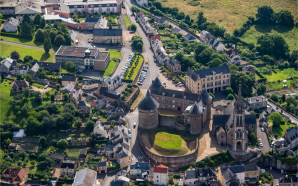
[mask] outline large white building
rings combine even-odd
[[[167,185],[168,181],[168,167],[162,164],[159,165],[155,167],[154,166],[153,177],[154,181],[154,185]]]

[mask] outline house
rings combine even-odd
[[[105,147],[99,147],[96,151],[97,155],[104,155],[105,153]]]
[[[84,162],[87,156],[87,149],[80,149],[79,154],[79,160]]]
[[[102,125],[100,120],[97,120],[97,121],[94,128],[93,133],[94,134],[99,137],[102,137],[107,138],[108,136],[107,132],[104,128],[103,125]]]
[[[50,185],[50,182],[48,181],[32,180],[27,180],[24,184],[24,186],[45,186]]]
[[[75,87],[77,83],[77,78],[75,76],[71,76],[63,75],[61,79],[62,85],[62,86],[66,86],[70,83],[74,85]]]
[[[3,27],[6,33],[7,32],[17,32],[17,28],[19,25],[19,20],[16,19],[12,17],[11,17],[7,19],[6,19],[4,23]]]
[[[107,108],[108,107],[107,103],[108,105],[108,100],[105,98],[101,99],[93,100],[90,101],[91,106],[97,109],[98,110],[100,110],[104,108]]]
[[[253,164],[247,164],[249,165],[244,165],[245,171],[245,181],[250,184],[253,184],[257,183],[259,179],[261,174],[261,170],[257,165]]]
[[[188,33],[182,37],[184,38],[186,42],[191,43],[195,43],[193,42],[197,40],[194,36],[189,33]]]
[[[208,93],[209,92],[213,93],[217,91],[223,91],[226,86],[230,86],[230,82],[231,75],[230,70],[228,65],[220,65],[220,66],[207,69],[200,70],[194,71],[193,70],[189,68],[186,75],[186,86],[191,92],[196,93],[201,93],[206,88]]]
[[[155,56],[157,61],[160,65],[164,65],[168,63],[169,60],[168,55],[163,47],[159,47],[156,51],[156,56]]]
[[[249,111],[254,111],[254,110],[267,107],[267,98],[262,95],[260,96],[253,97],[247,98],[245,100],[245,109]]]
[[[66,160],[62,162],[61,167],[61,174],[62,176],[67,175],[69,177],[73,177],[75,173],[76,167],[75,161],[70,160]]]
[[[82,28],[80,29],[89,30],[93,30],[96,24],[101,18],[91,17],[87,17],[86,19],[81,22],[81,26]]]
[[[19,74],[22,75],[27,74],[29,70],[29,66],[27,65],[21,65],[19,68]]]
[[[148,162],[136,162],[135,164],[130,166],[130,176],[138,177],[143,179],[147,177],[148,179],[150,166]]]
[[[227,50],[225,53],[230,57],[230,61],[228,61],[232,64],[236,64],[240,63],[241,59],[240,55],[239,54],[237,49],[229,49],[231,50]]]
[[[113,28],[111,24],[110,24],[108,28],[94,28],[93,31],[93,43],[100,43],[98,44],[105,43],[109,44],[112,43],[119,44],[123,44],[123,32],[121,27],[117,28]]]
[[[104,162],[99,162],[98,172],[99,174],[103,174],[107,173],[107,162],[106,161]]]
[[[109,142],[113,144],[114,145],[118,145],[116,144],[121,143],[126,140],[124,139],[127,138],[128,138],[128,130],[125,126],[121,125],[116,125],[118,126],[114,126],[114,128],[112,128],[109,132]]]
[[[11,66],[11,74],[15,76],[18,74],[20,74],[20,69],[17,64],[13,63]]]
[[[28,178],[27,171],[28,173],[28,170],[24,168],[21,169],[17,168],[9,168],[5,169],[2,173],[2,177],[7,179],[11,179],[13,184],[20,184],[21,182],[25,182]]]
[[[96,88],[101,85],[101,81],[99,80],[87,79],[83,79],[82,82],[82,89],[85,90],[90,90]]]
[[[29,87],[29,82],[28,82],[24,80],[14,80],[16,81],[12,82],[11,86],[12,92],[18,92],[26,90],[24,89],[28,87]]]
[[[288,142],[289,146],[288,144],[289,149],[294,149],[297,145],[298,147],[298,128],[297,126],[295,127],[288,128],[286,132],[285,133],[284,137]]]
[[[119,75],[117,75],[113,78],[108,77],[104,77],[104,79],[102,83],[102,87],[106,87],[110,90],[114,91],[116,89],[120,86],[121,86],[122,82],[121,84],[121,79]]]
[[[114,145],[112,143],[108,143],[105,148],[104,152],[106,156],[107,157],[111,157],[114,152],[113,149],[114,149]]]
[[[59,73],[61,72],[61,64],[57,63],[43,62],[36,62],[29,71],[28,74],[29,74],[33,77],[31,78],[35,78],[39,69],[41,69],[41,68],[50,72],[54,72]]]
[[[298,178],[297,176],[295,177],[283,177],[279,179],[278,184],[280,186],[297,186],[298,184]]]
[[[179,75],[181,72],[181,66],[180,62],[179,62],[175,59],[173,57],[169,57],[171,58],[169,59],[167,64],[167,68],[169,71],[170,72],[175,75]]]
[[[124,110],[122,108],[118,107],[115,108],[114,108],[109,112],[107,113],[108,117],[108,118],[113,119],[114,119],[121,116],[122,118],[124,115]]]
[[[147,0],[138,0],[136,1],[137,3],[140,7],[147,6],[148,3]]]
[[[198,168],[197,170],[198,182],[202,184],[208,185],[212,185],[211,184],[215,179],[217,183],[217,177],[217,176],[214,171],[210,168]],[[212,183],[215,184],[216,184],[216,183]]]
[[[129,182],[128,182],[121,180],[113,180],[110,182],[110,186],[129,186],[130,185]]]
[[[158,34],[157,30],[150,25],[149,20],[151,20],[147,17],[145,15],[143,12],[137,12],[135,15],[136,22],[138,22],[143,30],[147,36],[157,35]]]
[[[172,29],[171,34],[175,33],[179,33],[181,30],[177,27],[176,27]]]
[[[76,174],[72,186],[99,186],[96,181],[97,179],[97,175],[96,171],[94,171],[88,168],[86,168],[76,172]]]
[[[79,101],[78,105],[78,109],[82,111],[83,114],[89,114],[90,113],[90,109],[91,107],[89,103],[88,105],[86,101],[81,101],[83,100]]]
[[[255,75],[255,73],[256,71],[254,66],[250,65],[247,65],[243,67],[242,70],[242,71],[247,72],[249,72]]]
[[[186,186],[194,186],[198,183],[198,179],[196,170],[194,169],[189,169],[185,171],[184,184]]]
[[[116,100],[120,98],[121,94],[115,91],[108,89],[108,87],[101,87],[98,91],[100,94],[101,95],[114,99],[116,99]]]
[[[154,185],[167,185],[168,181],[168,167],[162,164],[162,163],[159,165],[154,167],[153,174],[153,179],[154,179],[153,181]]]
[[[24,129],[19,129],[19,131],[17,132],[13,132],[13,140],[21,140],[26,137],[26,134],[24,133]]]
[[[2,64],[0,68],[0,72],[3,73],[9,74],[7,73],[9,73],[11,69],[12,63],[11,63],[7,60],[5,59],[1,62]]]
[[[224,44],[223,43],[216,39],[218,38],[214,36],[207,31],[205,30],[204,30],[200,33],[200,37],[201,41],[207,44],[211,47],[216,51],[219,52],[223,52],[225,48]]]
[[[119,164],[121,169],[125,167],[129,166],[129,152],[126,148],[122,147],[121,146],[120,150],[116,151],[115,154],[117,163]]]
[[[232,166],[220,167],[218,172],[218,176],[219,182],[223,185],[225,185],[229,183],[242,184],[245,182],[245,169],[244,165],[234,165],[236,166]]]
[[[66,156],[65,154],[50,154],[49,158],[50,156],[50,159],[54,160],[54,161],[59,163],[63,161],[64,161],[64,160]]]

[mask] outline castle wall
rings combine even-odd
[[[175,129],[179,132],[183,132],[181,133],[187,132],[187,127],[184,125],[178,124],[177,119],[179,118],[167,116],[159,116],[159,126],[171,128]]]
[[[147,111],[141,110],[139,108],[139,126],[141,129],[145,129],[150,130],[157,129],[158,127],[159,119],[158,110],[151,111]]]

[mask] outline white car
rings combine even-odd
[[[131,134],[131,129],[128,129],[128,133]]]
[[[131,134],[129,134],[129,139],[131,139]]]
[[[260,144],[262,141],[260,137],[259,140]]]
[[[263,144],[262,143],[258,144],[261,146],[259,147],[263,147]]]
[[[262,126],[261,130],[263,133],[265,131],[263,127]]]
[[[134,129],[136,127],[136,123],[134,123],[133,125]]]
[[[45,84],[44,89],[47,89],[48,87],[48,85],[46,85]]]

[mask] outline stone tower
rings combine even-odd
[[[151,96],[148,89],[145,97],[140,103],[138,106],[139,116],[139,127],[142,129],[149,130],[153,130],[158,128],[159,120],[158,110],[159,106],[158,102],[153,98]]]
[[[189,122],[188,120],[189,130],[190,134],[197,134],[201,133],[201,130],[203,126],[203,113],[202,108],[200,108],[197,102],[195,102],[190,111],[189,116]]]
[[[211,110],[212,98],[208,93],[206,89],[203,90],[201,95],[202,99],[207,106],[207,120],[211,120]]]
[[[240,84],[238,93],[238,97],[234,104],[234,107],[233,124],[231,128],[232,142],[232,150],[235,151],[246,151],[247,149],[248,139],[248,135],[245,122],[245,104],[242,97],[241,90],[241,84]]]

